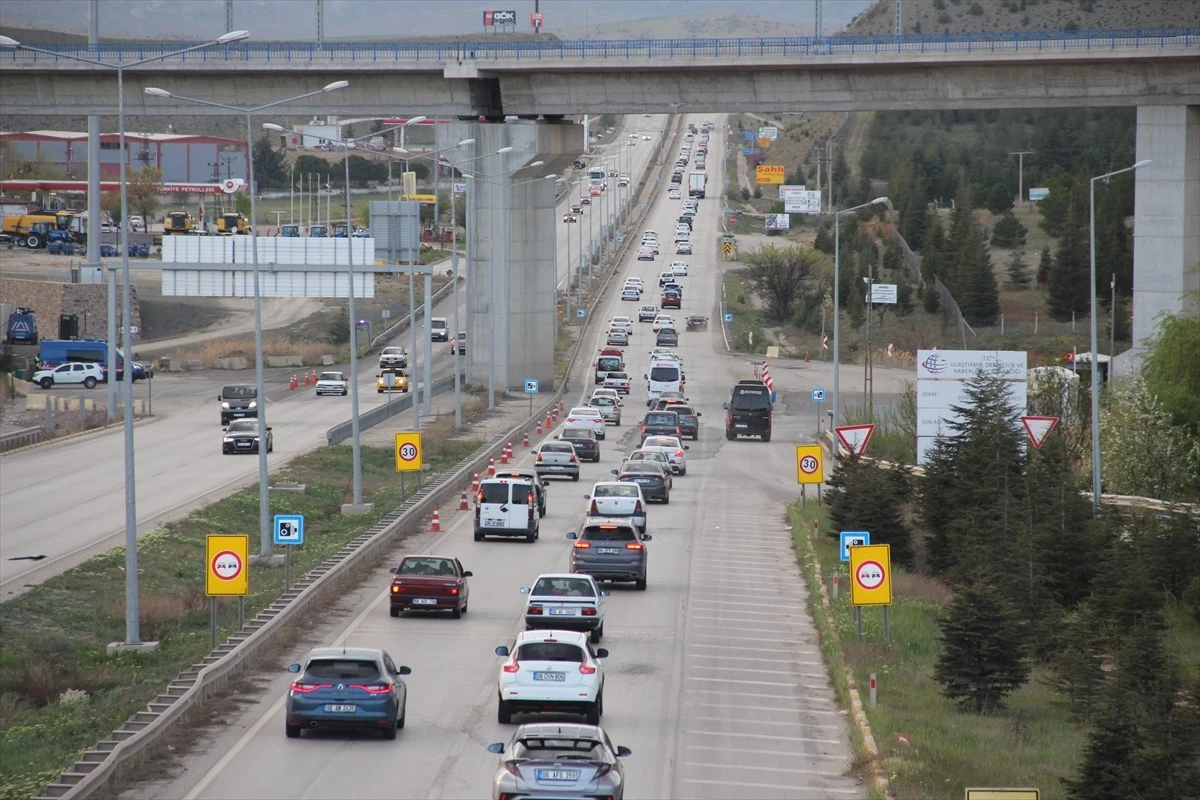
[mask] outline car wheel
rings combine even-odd
[[[620,427],[621,425],[621,421],[620,417],[618,417],[615,422],[615,427]]]
[[[669,493],[665,494],[663,500],[663,504],[669,504],[670,500]]]
[[[579,480],[579,474],[577,473],[573,475],[572,476],[572,480],[576,482]]]
[[[732,441],[736,439],[736,434],[728,430],[727,430],[725,435],[727,440]]]
[[[405,727],[406,717],[406,707],[401,709],[401,713],[396,722],[396,729],[402,729]]]
[[[484,536],[482,532],[476,531],[474,534],[474,541],[479,542],[484,541]]]
[[[42,389],[47,390],[51,388],[53,384],[53,380],[50,377],[46,377],[40,380],[40,385]]]
[[[646,590],[647,586],[647,580],[643,577],[635,582],[635,588],[640,591]]]
[[[382,739],[390,741],[396,739],[397,733],[398,721],[395,720],[387,727],[382,730]]]
[[[586,722],[591,725],[599,725],[602,712],[602,698],[598,695],[597,701],[588,708],[585,713]]]
[[[764,443],[772,441],[771,440],[771,433],[767,433],[762,436],[762,440]]]
[[[539,518],[544,518],[546,514],[546,510],[544,506],[540,506],[538,510]]]
[[[268,443],[267,450],[268,453],[273,453],[273,439],[268,439]]]
[[[512,711],[509,703],[503,700],[498,700],[497,713],[497,720],[499,724],[511,724],[512,716]]]
[[[462,615],[462,608],[457,607],[452,610],[452,619],[461,619]]]
[[[681,477],[686,475],[687,474],[687,470],[686,468],[682,469],[679,474]]]
[[[97,382],[94,377],[87,377],[84,381],[84,386],[88,389],[92,389],[96,387]]]
[[[301,733],[301,727],[298,725],[293,725],[285,723],[285,734],[287,738],[299,738]]]
[[[597,628],[589,631],[589,641],[594,644],[599,642],[603,635],[602,628]]]
[[[469,609],[469,603],[464,603],[464,604],[461,610],[462,610],[463,615],[467,613]]]
[[[347,396],[348,392],[348,390],[343,390],[341,394],[343,395],[341,396]]]

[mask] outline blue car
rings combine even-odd
[[[397,666],[385,651],[366,648],[325,647],[312,649],[303,663],[289,665],[289,671],[298,675],[287,693],[285,715],[285,733],[288,738],[298,738],[304,728],[363,729],[380,730],[384,739],[394,740],[398,729],[404,728],[407,688],[400,676],[411,674],[409,666]]]

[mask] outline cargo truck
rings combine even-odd
[[[694,197],[700,199],[705,198],[705,191],[707,180],[707,172],[694,171],[688,174],[688,185],[689,183],[688,193],[689,197]]]

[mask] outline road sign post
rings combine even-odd
[[[274,544],[284,546],[285,562],[285,590],[290,590],[291,568],[291,546],[303,544],[304,540],[304,515],[274,515]]]
[[[524,391],[529,397],[529,414],[532,418],[533,400],[534,396],[539,393],[539,381],[536,379],[525,379],[524,384]]]
[[[821,505],[821,485],[824,481],[823,460],[823,452],[820,445],[797,445],[796,450],[797,481],[802,487],[802,504],[805,499],[805,487],[810,484],[816,484],[818,504]]]
[[[875,424],[860,424],[862,425],[840,426],[835,429],[837,437],[852,454],[860,456],[864,453],[868,443],[875,429]]]
[[[232,596],[244,598],[248,591],[248,567],[249,535],[224,535],[212,534],[206,537],[206,592],[210,601],[210,639],[212,648],[216,648],[217,634],[217,597]]]
[[[816,406],[817,430],[818,438],[821,433],[821,406],[825,399],[825,389],[820,387],[813,387],[811,394],[812,400]]]
[[[1021,420],[1025,428],[1028,438],[1036,449],[1040,449],[1046,440],[1049,433],[1058,422],[1059,417],[1033,416],[1022,416]]]
[[[850,548],[855,547],[862,546],[870,544],[870,533],[866,531],[841,531],[839,534],[841,562],[850,562]]]
[[[406,473],[414,471],[418,473],[418,491],[420,486],[420,472],[422,468],[423,454],[420,432],[403,432],[395,434],[395,457],[396,471],[400,473],[402,498],[406,497],[405,477]]]

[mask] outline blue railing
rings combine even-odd
[[[246,42],[174,56],[173,61],[197,63],[216,62],[397,62],[520,61],[673,58],[718,58],[768,56],[816,56],[901,53],[1051,51],[1101,50],[1119,47],[1152,48],[1200,45],[1200,28],[1107,30],[921,35],[672,39],[541,41],[510,42],[484,38],[469,42],[370,42],[317,44],[313,42]],[[0,62],[37,62],[75,56],[119,63],[155,57],[188,46],[184,43],[159,44],[37,45],[42,49],[55,51],[50,55],[19,49],[0,51]]]

